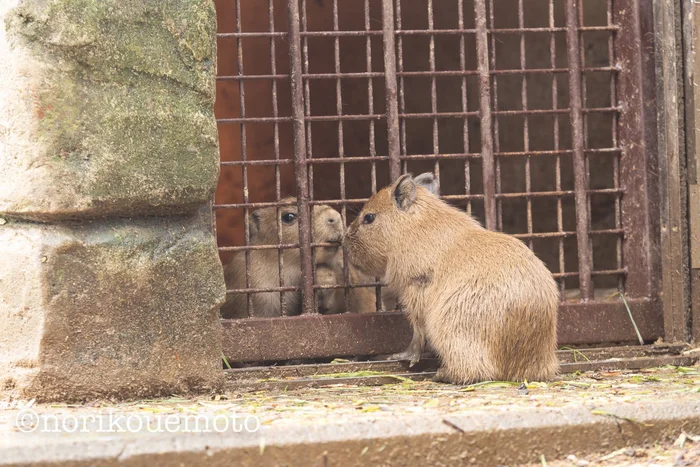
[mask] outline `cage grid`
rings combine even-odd
[[[342,287],[347,309],[349,289],[368,286],[376,290],[376,310],[380,310],[380,280],[350,285],[344,262],[344,285],[317,285],[313,251],[331,245],[314,241],[310,211],[316,205],[336,207],[347,225],[367,198],[403,173],[435,172],[443,199],[465,209],[488,228],[503,231],[523,240],[548,266],[561,287],[564,326],[577,326],[585,315],[602,317],[590,327],[596,332],[619,319],[616,293],[625,293],[648,322],[648,335],[658,334],[658,289],[651,277],[658,263],[653,237],[655,203],[648,195],[653,183],[653,124],[641,96],[651,89],[642,33],[650,28],[648,7],[635,0],[541,0],[529,2],[522,0],[283,0],[219,0],[219,68],[216,111],[221,143],[222,175],[214,206],[218,239],[223,261],[243,251],[246,256],[246,288],[226,291],[247,294],[249,310],[253,293],[277,292],[284,304],[284,292],[301,291],[303,314],[317,314],[313,290]],[[283,197],[297,194],[299,243],[252,246],[250,236],[250,214],[257,208],[284,207]],[[280,287],[255,289],[249,285],[250,251],[277,249]],[[301,284],[284,284],[282,252],[286,249],[300,250]],[[278,239],[282,228],[277,215]]]

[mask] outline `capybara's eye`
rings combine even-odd
[[[367,213],[363,218],[363,224],[370,224],[374,222],[376,215],[373,213]]]
[[[297,217],[295,213],[284,213],[281,218],[281,219],[285,224],[289,224],[293,223],[296,218]]]

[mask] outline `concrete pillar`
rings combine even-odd
[[[70,400],[110,396],[128,398],[217,389],[222,381],[220,330],[218,311],[226,292],[207,205],[218,180],[218,139],[213,111],[216,72],[215,11],[211,0],[136,1],[104,0],[6,0],[0,3],[0,306],[0,392],[43,400]]]

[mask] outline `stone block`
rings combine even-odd
[[[0,385],[0,391],[25,399],[36,398],[41,401],[93,399],[100,397],[134,398],[216,390],[222,382],[221,333],[218,311],[225,298],[223,272],[204,208],[195,216],[135,220],[91,221],[58,225],[36,224],[14,221],[0,225]]]
[[[212,196],[218,178],[219,164],[217,129],[213,111],[216,72],[215,11],[211,0],[135,1],[105,0],[9,0],[0,2],[0,188],[0,212],[6,216],[44,221],[117,215],[170,214],[190,213]]]

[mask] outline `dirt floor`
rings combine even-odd
[[[409,414],[447,415],[492,407],[512,413],[534,407],[586,407],[595,416],[617,418],[613,414],[600,408],[662,399],[684,401],[700,399],[700,364],[690,367],[671,366],[631,371],[601,371],[562,375],[559,380],[548,383],[531,383],[523,384],[492,382],[460,387],[426,381],[417,382],[397,377],[396,383],[377,387],[366,387],[340,384],[317,388],[247,392],[233,392],[200,398],[173,398],[120,403],[105,401],[82,405],[42,404],[32,407],[37,414],[66,415],[73,413],[95,413],[148,414],[229,413],[233,410],[241,416],[254,415],[262,426],[300,426],[327,423],[344,423],[356,420],[379,420]],[[531,465],[567,466],[571,465],[670,466],[700,466],[700,433],[679,433],[655,446],[630,446],[624,449],[592,455],[565,454],[559,459],[544,459]],[[348,377],[340,374],[315,375],[319,378]],[[621,423],[641,423],[632,419],[623,419]]]
[[[413,381],[396,376],[396,384],[367,387],[341,384],[315,388],[305,388],[290,390],[269,390],[253,392],[233,392],[196,399],[176,397],[123,403],[96,402],[86,405],[42,404],[33,408],[38,412],[47,411],[68,413],[72,410],[118,410],[124,413],[172,413],[235,409],[237,413],[256,415],[263,425],[314,423],[325,421],[346,420],[350,417],[391,417],[395,415],[423,413],[455,413],[492,406],[509,406],[513,409],[546,406],[552,407],[589,406],[595,415],[606,416],[606,412],[594,413],[597,406],[673,397],[700,397],[700,364],[692,367],[666,367],[645,369],[578,373],[560,376],[559,380],[547,383],[535,382],[524,384],[501,382],[488,382],[465,386],[457,386],[427,381]],[[316,378],[333,378],[335,374],[323,374]],[[357,372],[349,375],[358,377],[371,372]],[[346,372],[337,377],[348,377]]]

